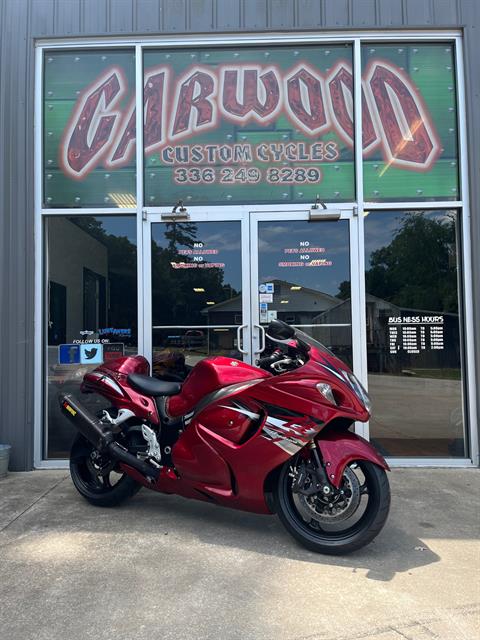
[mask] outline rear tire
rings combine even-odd
[[[71,448],[70,461],[70,472],[73,483],[80,494],[92,505],[103,507],[116,507],[137,493],[143,486],[119,469],[117,464],[107,456],[99,454],[90,442],[78,433]]]
[[[324,554],[337,555],[350,553],[370,543],[379,533],[383,527],[388,516],[390,504],[390,491],[388,479],[384,470],[371,462],[361,460],[349,463],[346,473],[351,474],[354,469],[360,471],[363,481],[360,499],[364,503],[361,511],[361,502],[353,512],[334,526],[324,523],[328,520],[323,514],[328,511],[328,507],[321,510],[318,522],[314,517],[308,522],[309,516],[297,508],[299,494],[292,492],[292,469],[297,461],[291,459],[284,464],[279,476],[275,498],[277,513],[282,523],[292,536],[309,550]],[[367,500],[362,499],[366,494]]]

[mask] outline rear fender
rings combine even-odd
[[[339,488],[345,467],[351,462],[355,460],[365,460],[373,463],[386,470],[390,470],[388,465],[384,459],[368,441],[361,437],[349,431],[338,432],[332,431],[323,437],[320,435],[316,441],[321,453],[330,482],[337,488]]]

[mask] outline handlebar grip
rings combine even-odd
[[[261,368],[265,367],[266,365],[271,363],[272,361],[270,356],[268,357],[260,358],[256,360],[256,364]]]
[[[281,352],[275,351],[274,353],[269,356],[257,359],[257,365],[261,368],[263,368],[275,362],[282,355]]]

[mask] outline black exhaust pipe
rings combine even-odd
[[[159,474],[159,470],[145,462],[140,460],[135,456],[130,453],[115,441],[112,431],[96,417],[71,394],[60,394],[59,399],[61,411],[71,421],[74,426],[98,451],[108,453],[111,457],[124,463],[130,466],[138,471],[148,478],[156,479]]]

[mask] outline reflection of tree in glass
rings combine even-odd
[[[345,280],[340,283],[339,287],[339,291],[336,296],[337,297],[343,300],[347,300],[350,299],[351,293],[351,285],[350,280]]]
[[[195,263],[194,256],[180,254],[181,250],[194,248],[195,243],[199,242],[197,225],[193,223],[173,221],[162,225],[164,238],[168,241],[167,246],[162,246],[152,239],[152,302],[153,324],[204,324],[206,319],[201,313],[208,301],[220,302],[238,294],[230,285],[224,283],[224,270],[218,267],[208,268],[174,268],[171,263]],[[204,256],[203,262],[196,262],[197,265],[217,260],[217,255],[211,260]],[[203,292],[194,292],[194,288],[206,290]],[[208,249],[207,242],[202,239]]]
[[[168,249],[172,252],[172,256],[178,257],[178,253],[177,244],[187,248],[192,248],[197,237],[197,225],[193,223],[172,221],[171,223],[166,223],[165,237],[168,241]]]
[[[455,217],[451,216],[433,219],[419,213],[407,213],[401,219],[400,226],[395,233],[391,243],[373,252],[370,258],[370,269],[366,271],[366,286],[367,292],[401,307],[405,308],[458,313],[456,254],[455,243],[456,238]]]
[[[136,344],[137,314],[137,253],[136,246],[125,236],[110,234],[106,232],[100,219],[88,216],[70,218],[70,221],[104,245],[108,252],[108,274],[109,286],[107,322],[108,327],[123,328],[132,328],[132,341]],[[135,233],[136,221],[132,218],[121,220],[121,224],[130,228]],[[129,341],[121,338],[125,342]]]

